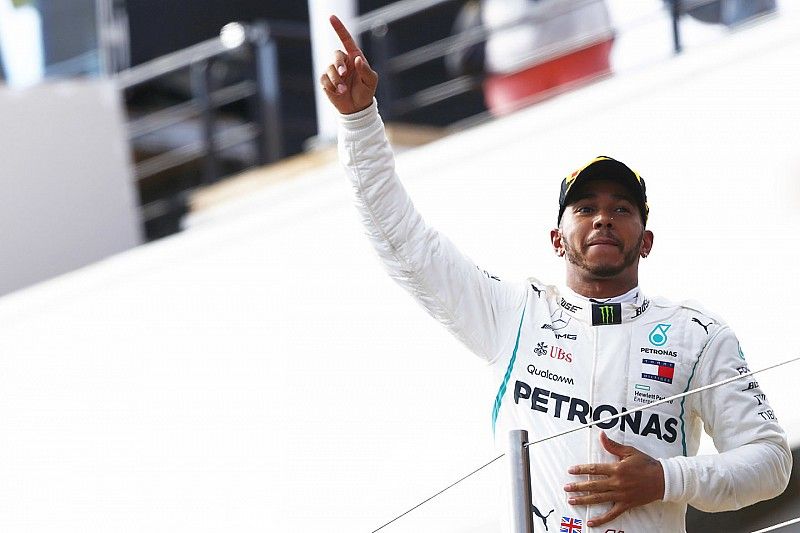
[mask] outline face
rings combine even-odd
[[[615,181],[595,180],[583,185],[572,194],[572,202],[566,207],[558,230],[553,230],[551,237],[557,253],[567,258],[568,268],[574,270],[579,277],[588,280],[610,279],[622,276],[637,276],[638,261],[639,255],[647,255],[652,247],[653,237],[650,231],[645,230],[637,204],[625,187]]]

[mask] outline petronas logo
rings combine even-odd
[[[668,340],[667,336],[667,332],[671,326],[671,324],[662,324],[655,325],[649,336],[649,341],[655,346],[663,346]]]

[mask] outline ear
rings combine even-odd
[[[641,257],[647,257],[651,252],[653,246],[654,240],[654,236],[653,232],[649,230],[645,230],[640,251]]]
[[[563,257],[565,253],[562,240],[562,236],[559,228],[553,228],[550,233],[551,241],[553,248],[555,252],[559,257]]]

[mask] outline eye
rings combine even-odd
[[[615,209],[616,212],[625,213],[630,213],[631,211],[631,209],[629,207],[625,206],[620,206]]]
[[[576,213],[583,214],[588,214],[593,212],[594,211],[593,207],[586,205],[582,205],[584,206],[578,206],[575,211]]]

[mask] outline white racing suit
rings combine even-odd
[[[427,226],[415,209],[395,173],[393,156],[374,102],[369,109],[340,118],[339,150],[367,233],[390,275],[473,352],[487,361],[498,387],[491,411],[491,426],[499,443],[505,443],[509,429],[526,429],[530,442],[658,400],[749,371],[735,334],[723,322],[694,305],[673,303],[639,293],[634,303],[602,304],[532,279],[520,284],[506,283],[480,269],[439,233]],[[539,444],[531,448],[532,492],[535,531],[644,533],[685,531],[686,504],[711,512],[735,509],[781,494],[788,482],[792,459],[785,437],[756,379],[746,378]],[[600,445],[599,432],[603,430],[614,440],[657,458],[664,469],[665,492],[663,500],[631,509],[609,523],[589,529],[586,520],[604,514],[612,505],[569,506],[563,485],[587,478],[566,473],[570,465],[618,461]],[[712,436],[720,455],[696,456],[702,427]]]

